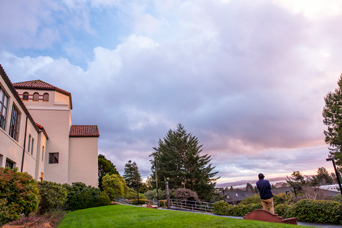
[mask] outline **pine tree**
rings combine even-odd
[[[170,129],[164,139],[159,141],[158,146],[153,148],[154,152],[150,155],[154,158],[151,162],[153,174],[150,176],[154,179],[154,174],[155,168],[157,168],[158,178],[158,184],[162,189],[165,188],[165,181],[168,181],[170,188],[174,189],[181,188],[186,188],[196,192],[201,199],[208,201],[210,200],[214,193],[214,189],[217,178],[214,176],[219,172],[213,172],[214,167],[210,164],[211,158],[208,154],[200,155],[202,151],[202,145],[199,145],[198,138],[189,133],[187,133],[182,124],[178,124],[176,132]],[[157,167],[155,167],[155,160],[157,163]]]
[[[341,92],[342,86],[342,74],[337,84],[338,84],[338,88],[336,88],[334,92],[329,92],[325,98],[325,106],[322,113],[324,118],[323,123],[327,126],[327,130],[324,131],[325,137],[325,143],[329,144],[330,156],[336,160],[336,164],[342,169],[342,90]]]
[[[141,183],[141,177],[139,172],[138,167],[134,161],[133,164],[131,160],[129,160],[128,163],[126,163],[123,177],[126,182],[126,183],[129,188],[133,188],[136,189]]]

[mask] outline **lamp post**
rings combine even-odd
[[[333,165],[335,170],[336,176],[338,183],[341,194],[342,194],[342,188],[339,174],[338,170],[337,170],[335,162],[333,158],[327,158],[326,161],[332,161]]]

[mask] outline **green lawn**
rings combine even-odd
[[[165,228],[170,227],[207,227],[211,228],[220,227],[258,227],[262,228],[267,227],[294,227],[293,225],[289,225],[276,223],[270,223],[248,220],[243,220],[195,213],[175,211],[170,211],[131,206],[119,205],[114,205],[110,206],[106,206],[86,209],[71,212],[63,219],[58,228],[75,227],[75,228],[92,227],[133,227],[142,228],[161,227]],[[303,226],[294,226],[297,227],[305,227]]]

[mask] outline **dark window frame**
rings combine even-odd
[[[5,130],[6,126],[6,121],[8,105],[9,97],[1,86],[0,87],[0,128],[1,128]]]
[[[43,96],[43,101],[48,102],[49,100],[49,93],[44,93]]]
[[[28,101],[29,97],[29,93],[28,92],[24,92],[23,95],[23,99],[21,100],[25,101]]]
[[[57,152],[53,152],[55,153],[49,153],[49,164],[58,164],[59,162],[59,153]]]
[[[34,145],[34,138],[32,137],[31,150],[31,155],[33,155]]]
[[[37,92],[36,91],[33,95],[33,96],[32,100],[35,101],[39,101],[39,93]]]
[[[7,158],[6,160],[5,167],[5,168],[9,167],[11,169],[15,168],[15,162],[14,162],[11,160]]]
[[[30,148],[31,142],[31,135],[29,134],[28,142],[28,146],[27,151],[30,152],[30,150],[31,146]]]
[[[19,138],[20,120],[21,114],[18,108],[13,104],[12,106],[12,110],[10,122],[10,126],[9,135],[14,139],[15,139],[17,142]]]

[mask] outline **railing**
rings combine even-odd
[[[170,202],[172,207],[177,208],[183,209],[184,210],[201,211],[208,212],[212,212],[213,208],[213,203],[204,202],[200,201],[192,201],[175,199],[171,199]]]
[[[115,200],[115,202],[118,202],[122,204],[131,204],[133,203],[129,200],[125,198],[121,197],[116,197]]]

